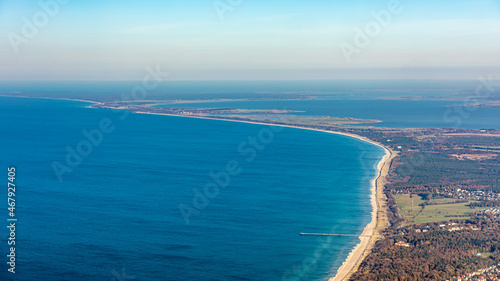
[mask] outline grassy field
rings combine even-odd
[[[439,205],[427,205],[422,211],[422,206],[418,206],[424,202],[418,195],[413,195],[413,206],[412,203],[412,198],[407,194],[398,194],[395,196],[397,205],[400,209],[401,213],[406,220],[408,224],[416,224],[445,221],[453,219],[466,219],[472,214],[472,210],[468,205],[470,203],[466,203],[444,204],[447,203],[455,202],[455,199],[433,199],[431,202]]]
[[[445,198],[435,199],[434,198],[429,202],[432,204],[445,204],[454,203],[458,201],[458,199],[449,198]]]
[[[435,138],[436,136],[437,135],[430,134],[428,135],[423,135],[415,137],[419,140],[422,140],[428,138]]]
[[[473,146],[472,149],[475,150],[485,151],[496,152],[500,152],[500,146]]]
[[[414,221],[415,224],[444,221],[454,219],[464,219],[470,217],[472,211],[470,207],[465,205],[469,205],[469,203],[459,203],[457,204],[430,205],[425,207],[423,211]]]
[[[420,196],[414,195],[413,195],[411,199],[409,194],[397,194],[396,196],[395,194],[396,202],[397,204],[400,209],[402,215],[409,220],[413,220],[416,215],[420,212],[422,208],[420,204],[424,203]],[[413,200],[413,205],[412,202],[412,198]]]

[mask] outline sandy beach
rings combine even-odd
[[[372,142],[384,148],[386,153],[377,166],[378,171],[378,175],[376,179],[372,180],[371,185],[371,201],[373,208],[371,221],[365,228],[359,238],[360,242],[351,252],[340,268],[339,268],[335,277],[330,278],[329,281],[340,281],[347,280],[351,274],[355,272],[364,258],[369,254],[374,244],[383,230],[387,225],[387,221],[385,207],[385,200],[383,190],[385,183],[385,177],[387,176],[391,162],[395,155],[392,151],[379,144]]]
[[[359,237],[360,243],[353,249],[337,272],[336,276],[329,279],[329,281],[340,281],[345,280],[355,271],[366,255],[368,255],[382,230],[387,226],[387,219],[385,213],[385,201],[383,192],[383,188],[385,183],[385,178],[388,172],[391,162],[395,155],[395,153],[381,144],[365,137],[354,134],[297,126],[290,125],[272,124],[261,122],[257,122],[240,120],[213,118],[209,117],[192,115],[188,116],[162,113],[155,113],[138,111],[134,113],[158,115],[215,120],[232,122],[236,122],[272,126],[286,127],[307,130],[317,131],[348,136],[382,147],[386,152],[384,156],[377,165],[378,172],[376,178],[371,181],[371,203],[373,207],[371,222],[367,225],[362,233]],[[89,102],[99,104],[99,102],[84,100],[77,100],[80,101]],[[68,100],[75,100],[77,99],[65,99]]]
[[[209,117],[192,115],[188,116],[184,115],[144,112],[138,111],[134,113],[158,115],[215,120],[233,122],[256,124],[261,125],[285,127],[336,134],[352,137],[381,147],[387,152],[377,165],[378,172],[376,178],[371,181],[371,203],[373,207],[372,215],[372,219],[359,237],[360,243],[353,249],[337,272],[336,276],[329,279],[329,281],[341,281],[346,279],[355,271],[366,255],[368,255],[382,230],[387,226],[387,219],[385,213],[385,200],[383,192],[383,188],[385,183],[385,178],[388,172],[391,162],[395,155],[395,153],[381,144],[365,137],[354,134],[297,126],[290,125],[272,124],[261,122],[257,122],[240,120],[213,118]],[[100,104],[100,102],[85,100],[81,100],[66,98],[50,98],[55,99],[73,100]]]
[[[205,119],[256,124],[271,126],[276,126],[294,128],[343,135],[355,138],[381,147],[385,150],[385,154],[377,166],[377,177],[371,181],[371,203],[373,207],[371,220],[359,237],[360,242],[351,252],[338,270],[336,275],[328,280],[331,281],[340,281],[347,280],[351,274],[355,272],[363,260],[370,252],[378,238],[381,234],[388,224],[385,207],[385,196],[383,191],[387,176],[392,160],[395,156],[394,152],[381,144],[365,137],[348,133],[331,131],[304,127],[299,126],[272,124],[257,122],[238,120],[234,120],[214,118],[199,116],[183,116],[171,114],[167,114],[143,112],[135,112],[145,114],[164,115],[181,117]]]

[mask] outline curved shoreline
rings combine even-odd
[[[363,260],[370,252],[377,239],[378,234],[387,226],[385,207],[381,205],[384,201],[384,195],[383,191],[387,174],[393,158],[395,157],[395,152],[380,143],[359,135],[348,133],[325,130],[289,125],[274,124],[259,122],[214,118],[199,116],[186,116],[170,114],[143,112],[134,112],[140,114],[163,115],[179,117],[193,118],[215,120],[233,122],[247,123],[261,125],[286,127],[342,135],[358,139],[378,146],[384,149],[385,154],[377,165],[377,176],[371,182],[371,190],[370,201],[373,207],[371,215],[372,219],[364,229],[358,238],[360,239],[360,243],[353,249],[338,270],[334,277],[329,278],[329,281],[340,281],[347,280],[357,269]],[[379,215],[379,212],[382,212],[383,216]]]
[[[71,101],[75,101],[88,103],[97,104],[102,104],[102,102],[93,101],[89,100],[77,99],[73,98],[47,97],[40,97],[26,96],[12,95],[8,95],[0,94],[0,97],[4,97],[23,98],[42,99],[64,100]]]
[[[380,233],[387,225],[387,220],[385,217],[385,206],[381,206],[384,195],[383,191],[385,183],[385,177],[387,176],[390,165],[395,155],[393,151],[380,144],[376,144],[384,148],[386,153],[377,165],[377,177],[371,181],[371,202],[373,207],[372,214],[372,220],[365,228],[360,236],[359,235],[360,242],[350,253],[344,262],[338,270],[335,276],[329,279],[329,281],[340,281],[347,280],[357,269],[365,257],[370,253],[371,249],[377,240]],[[384,219],[379,215],[379,211],[383,213]]]
[[[378,214],[381,210],[385,215],[385,209],[381,206],[383,202],[383,189],[390,164],[395,156],[395,152],[386,147],[382,144],[365,137],[356,134],[318,129],[300,126],[276,124],[241,120],[215,118],[200,116],[192,116],[134,111],[134,113],[156,115],[204,119],[255,124],[260,125],[286,127],[342,135],[358,139],[381,147],[385,150],[385,154],[381,160],[377,163],[377,177],[371,181],[371,194],[370,199],[373,209],[371,214],[372,218],[359,237],[360,242],[350,253],[346,259],[337,271],[335,277],[331,277],[328,281],[342,281],[347,279],[351,274],[355,272],[364,258],[370,253],[370,251],[377,239],[376,234],[386,227],[387,221],[385,218],[381,218]],[[29,98],[58,99],[85,102],[97,104],[101,104],[101,102],[68,98],[33,97],[25,96],[18,96],[0,95],[8,97]]]

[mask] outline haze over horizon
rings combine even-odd
[[[497,73],[500,65],[500,1],[488,0],[476,1],[466,0],[433,2],[429,1],[314,1],[189,1],[105,1],[9,1],[0,1],[0,80],[25,80],[36,79],[59,80],[112,80],[141,79],[146,65],[161,65],[162,69],[170,72],[173,80],[199,80],[348,79],[473,79],[480,75]]]

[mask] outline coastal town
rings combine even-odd
[[[469,273],[464,274],[460,276],[455,276],[451,278],[443,280],[446,281],[496,281],[500,281],[500,262],[499,264],[490,266],[488,267],[479,269]]]
[[[0,251],[3,257],[0,281],[125,280],[250,281],[500,281],[500,0],[415,1],[411,0],[325,1],[208,0],[204,1],[136,1],[0,0],[0,112],[3,131],[0,147],[3,176],[4,231],[0,231]]]

